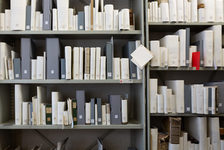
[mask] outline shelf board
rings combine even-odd
[[[224,68],[222,67],[215,68],[213,67],[200,67],[200,69],[198,70],[195,69],[197,68],[189,67],[171,67],[167,68],[161,67],[150,67],[151,72],[152,71],[224,71]]]
[[[192,22],[185,23],[183,22],[149,22],[148,25],[151,26],[204,26],[219,25],[224,25],[224,22],[194,22],[196,23]]]
[[[36,126],[30,125],[16,125],[15,126],[14,121],[10,121],[2,124],[0,124],[0,129],[62,129],[60,130],[67,129],[72,129],[85,130],[83,129],[89,130],[98,129],[96,130],[107,129],[126,129],[143,129],[143,125],[142,124],[130,123],[126,125],[77,125],[72,128],[71,126],[55,125],[34,125]]]
[[[179,114],[167,114],[155,113],[151,113],[150,116],[153,117],[224,117],[224,114],[213,114],[215,115],[211,114],[185,114],[187,113]]]
[[[131,80],[0,80],[0,84],[137,84],[142,83],[142,80],[135,80],[129,79]]]

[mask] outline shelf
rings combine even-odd
[[[153,26],[204,26],[219,25],[224,25],[224,22],[210,22],[212,23],[208,22],[197,22],[193,23],[193,22],[186,23],[182,22],[183,23],[179,22],[149,22],[148,25]]]
[[[198,70],[195,69],[197,68],[189,67],[177,67],[179,68],[171,67],[167,68],[161,67],[150,67],[150,71],[220,71],[224,71],[224,68],[222,67],[218,68],[210,67],[211,68],[207,67],[206,68],[204,67],[200,67],[200,69]]]
[[[97,39],[106,38],[110,38],[111,36],[123,38],[127,38],[131,36],[141,35],[143,31],[139,30],[134,30],[132,31],[0,31],[0,37],[6,37],[4,36],[15,37],[25,37],[40,38],[53,37],[72,38],[77,38],[93,39],[93,38]]]
[[[215,115],[211,114],[165,114],[155,113],[151,113],[150,116],[153,117],[224,117],[224,114],[213,114]]]
[[[0,80],[0,84],[137,84],[142,83],[142,80],[135,80],[129,79],[131,80]]]
[[[0,125],[0,129],[62,129],[60,130],[67,129],[72,129],[85,130],[83,129],[89,130],[100,129],[98,130],[105,129],[125,129],[123,130],[132,129],[143,129],[143,125],[141,124],[130,123],[126,125],[77,125],[72,128],[71,126],[55,125],[39,125],[34,126],[30,125],[16,125],[15,126],[14,121],[9,121],[9,122],[1,124]]]

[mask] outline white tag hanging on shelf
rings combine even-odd
[[[141,45],[131,54],[132,58],[131,61],[136,65],[137,65],[142,71],[148,62],[149,64],[149,62],[153,57],[153,56],[152,52],[142,45]]]

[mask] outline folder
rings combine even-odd
[[[111,124],[119,124],[117,125],[121,124],[121,96],[119,95],[110,95],[109,100],[110,100],[111,108]]]

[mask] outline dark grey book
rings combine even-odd
[[[100,125],[102,124],[102,102],[101,98],[97,98],[97,113],[98,121],[97,119],[98,125]]]
[[[22,38],[21,41],[21,66],[22,70],[21,68],[22,79],[31,79],[31,60],[34,56],[34,46],[32,42],[31,38]]]
[[[94,125],[95,125],[95,98],[91,98],[91,124]]]
[[[189,66],[189,62],[190,64],[189,60],[190,61],[189,55],[190,49],[190,28],[186,28],[186,65]]]
[[[192,113],[191,103],[192,101],[191,97],[192,93],[192,86],[190,85],[185,85],[184,88],[184,102],[185,110],[184,108],[186,114],[187,113]]]
[[[77,108],[77,124],[80,125],[85,125],[85,91],[83,90],[77,90],[76,92]]]
[[[85,30],[85,19],[84,12],[83,11],[79,11],[78,14],[78,30]]]
[[[13,61],[14,77],[16,79],[21,79],[21,59],[19,58],[14,58]]]
[[[127,43],[123,52],[123,56],[126,58],[130,58],[128,59],[130,60],[132,59],[131,54],[132,53],[136,50],[136,42],[134,41],[128,41],[128,43]],[[132,61],[129,61],[130,78],[131,79],[137,79],[137,68],[136,66]]]
[[[114,55],[113,44],[111,42],[107,42],[106,45],[106,58],[107,70],[106,68],[107,72],[107,79],[113,79],[113,61]]]
[[[60,60],[60,64],[61,68],[60,66],[61,74],[61,79],[66,79],[66,75],[65,64],[65,59],[63,58],[61,59]]]
[[[51,30],[52,28],[52,7],[53,3],[52,5],[52,0],[43,0],[42,2],[43,18],[43,30]]]
[[[32,6],[28,5],[26,7],[26,30],[31,30],[31,7]]]
[[[58,38],[47,38],[46,41],[46,45],[47,61],[47,65],[46,63],[47,69],[47,79],[59,79],[60,71],[60,43]]]
[[[118,124],[118,125],[122,123],[121,120],[121,96],[119,95],[110,95],[110,99],[109,97],[111,108],[111,124]]]
[[[208,114],[212,114],[212,88],[208,88]]]

